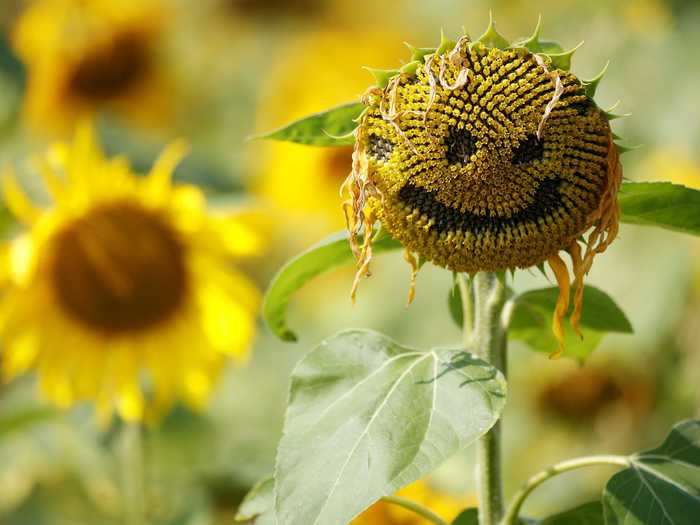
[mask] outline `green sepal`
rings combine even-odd
[[[376,81],[376,85],[381,88],[386,88],[390,80],[397,75],[400,74],[400,71],[396,69],[377,69],[366,66],[362,67],[372,74]]]
[[[369,110],[369,107],[365,107],[362,111],[353,121],[354,122],[358,124],[359,124],[363,121],[362,120],[366,114]],[[352,131],[353,135],[357,128],[356,128]]]
[[[631,116],[631,113],[618,114],[613,112],[609,110],[608,111],[602,110],[603,115],[605,116],[608,121],[624,118]]]
[[[545,278],[549,279],[549,277],[547,275],[544,263],[543,262],[538,264],[536,266],[539,271]]]
[[[596,93],[599,84],[602,79],[606,73],[608,68],[610,64],[609,60],[598,75],[589,80],[582,80],[582,84],[584,87],[586,96],[590,99],[593,99]]]
[[[619,154],[624,154],[628,152],[637,150],[641,148],[643,146],[639,145],[631,146],[627,146],[616,143],[615,144]]]
[[[575,52],[582,46],[584,42],[582,40],[578,45],[567,51],[559,53],[544,53],[549,57],[551,61],[552,65],[558,69],[565,71],[570,71],[572,58]]]
[[[422,62],[416,60],[411,62],[410,62],[401,67],[400,72],[409,76],[415,75],[418,69],[422,66]]]
[[[441,41],[439,46],[436,52],[439,55],[447,52],[452,50],[456,46],[456,42],[446,37],[443,30],[441,28]]]
[[[538,17],[538,21],[534,31],[532,35],[525,39],[518,41],[513,44],[513,47],[523,47],[527,49],[532,53],[538,53],[542,52],[539,39],[541,31],[542,25],[542,17],[541,13]]]
[[[436,48],[422,48],[416,47],[406,42],[404,43],[411,52],[411,62],[416,61],[422,62],[426,56],[432,54],[436,52]]]
[[[481,44],[488,48],[496,48],[501,50],[505,50],[511,47],[510,43],[507,39],[497,32],[492,12],[489,12],[489,24],[486,30],[479,39],[474,42],[474,44]]]

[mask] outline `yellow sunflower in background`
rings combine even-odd
[[[261,249],[261,241],[244,214],[208,215],[202,192],[193,186],[171,184],[171,173],[187,149],[178,141],[166,150],[146,177],[135,177],[124,158],[104,159],[90,126],[82,124],[71,144],[56,144],[38,166],[53,201],[53,207],[39,208],[30,201],[9,175],[3,178],[7,207],[29,230],[0,248],[0,331],[2,372],[6,380],[35,369],[43,395],[62,408],[81,400],[94,400],[101,419],[107,422],[115,409],[125,420],[141,420],[160,413],[178,399],[197,409],[204,405],[228,355],[241,362],[248,355],[259,298],[255,286],[229,264],[235,257],[253,255]]]
[[[394,63],[407,52],[400,40],[385,32],[371,34],[345,30],[329,30],[316,33],[303,39],[278,56],[267,79],[260,106],[259,129],[268,129],[327,107],[357,99],[372,77],[362,66],[382,68]],[[332,148],[312,148],[302,145],[278,142],[261,144],[260,179],[257,190],[277,208],[291,218],[310,224],[314,235],[343,227],[344,221],[338,201],[338,189],[352,169],[352,146]]]
[[[466,507],[476,503],[475,498],[470,501],[457,498],[436,490],[429,485],[426,481],[420,480],[400,490],[396,495],[425,506],[449,523]],[[353,521],[350,525],[430,525],[430,522],[414,513],[401,507],[386,502],[380,501],[365,511]]]
[[[168,112],[168,95],[172,90],[167,83],[159,58],[158,43],[166,16],[164,7],[159,0],[34,0],[20,16],[14,29],[13,42],[17,53],[28,69],[28,84],[24,109],[28,122],[40,130],[61,131],[71,128],[76,119],[99,110],[107,110],[127,115],[134,120],[150,125],[160,122]]]

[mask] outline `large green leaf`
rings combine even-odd
[[[256,525],[274,525],[274,478],[270,476],[257,483],[246,496],[240,506],[235,517],[235,522],[252,522]]]
[[[276,514],[278,525],[345,525],[355,516],[377,500],[424,476],[457,451],[481,436],[497,421],[505,402],[506,388],[504,377],[493,367],[465,352],[445,349],[437,349],[425,352],[403,347],[377,332],[353,330],[340,333],[323,342],[300,362],[293,373],[288,408],[276,463]]]
[[[275,131],[255,136],[257,138],[293,142],[307,145],[324,146],[334,146],[353,145],[354,137],[351,133],[358,125],[356,120],[366,107],[361,103],[348,103],[295,121]]]
[[[633,329],[624,313],[606,293],[592,286],[585,286],[584,290],[582,315],[580,323],[583,339],[578,337],[569,324],[565,321],[565,355],[580,358],[584,358],[594,350],[606,332],[632,333]],[[551,353],[557,349],[558,343],[552,331],[552,317],[559,292],[557,286],[525,292],[514,298],[515,304],[508,334],[510,338],[523,341],[536,351]]]
[[[682,422],[676,425],[662,445],[658,448],[630,456],[631,466],[613,476],[607,484],[603,493],[606,525],[697,525],[700,521],[700,420]]]
[[[621,186],[618,199],[621,207],[621,221],[627,223],[650,226],[656,226],[679,232],[700,235],[700,191],[667,182],[624,182]]]
[[[286,320],[287,307],[292,294],[302,287],[305,283],[322,273],[341,266],[351,264],[354,260],[346,232],[341,232],[328,237],[290,261],[279,271],[270,284],[266,293],[263,308],[263,316],[272,332],[281,339],[287,341],[297,341],[296,334],[288,328]],[[373,242],[373,250],[375,254],[401,248],[401,244],[387,235],[384,230],[380,230]]]

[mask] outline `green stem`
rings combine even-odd
[[[473,329],[473,299],[472,286],[465,274],[457,274],[457,282],[460,292],[463,317],[462,327],[463,343],[468,348],[471,344],[471,340]]]
[[[122,474],[124,519],[125,525],[146,525],[144,493],[145,485],[143,467],[143,444],[142,427],[137,424],[125,424],[120,437]]]
[[[388,496],[381,499],[385,502],[399,506],[411,511],[436,525],[450,525],[429,509],[419,504],[404,498],[396,496]]]
[[[506,296],[505,283],[493,272],[480,272],[473,277],[474,299],[474,324],[471,340],[471,345],[478,357],[491,364],[506,375],[506,331],[502,317]],[[498,421],[488,433],[477,442],[477,476],[479,492],[479,525],[497,525],[503,514],[502,462],[501,457],[501,425]]]
[[[554,465],[530,478],[514,497],[503,520],[502,525],[517,525],[518,515],[523,504],[526,499],[534,489],[547,480],[561,473],[576,469],[590,466],[605,465],[612,465],[624,467],[629,467],[631,463],[629,458],[624,456],[608,455],[599,455],[597,456],[590,456],[564,461]]]

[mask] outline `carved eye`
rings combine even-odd
[[[471,156],[476,150],[475,141],[470,132],[465,129],[459,129],[453,126],[449,131],[444,143],[445,144],[447,161],[451,165],[468,163]]]
[[[375,134],[369,134],[367,152],[369,156],[380,162],[386,162],[390,157],[393,151],[394,146],[391,141]]]
[[[536,134],[528,135],[528,137],[520,143],[513,153],[512,164],[523,164],[538,160],[542,160],[544,153],[544,141],[537,138]]]

